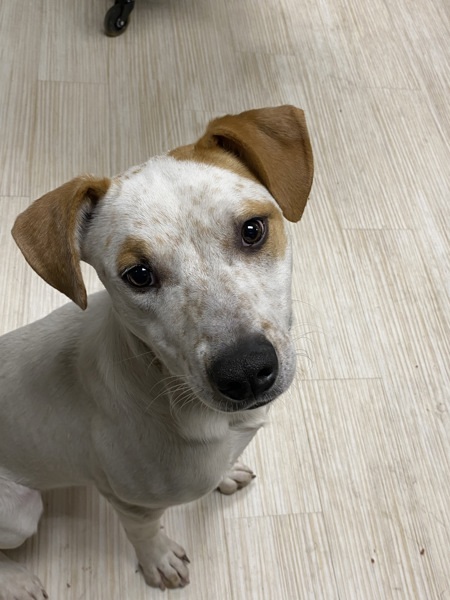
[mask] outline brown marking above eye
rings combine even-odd
[[[119,275],[121,275],[128,269],[138,264],[145,263],[150,263],[150,258],[152,255],[150,244],[144,240],[133,236],[127,236],[121,245],[118,254],[116,264]]]

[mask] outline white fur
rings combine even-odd
[[[100,201],[80,243],[83,259],[93,265],[107,290],[90,297],[86,312],[70,303],[45,318],[0,338],[0,549],[33,533],[40,514],[35,492],[30,492],[31,503],[15,504],[13,522],[10,517],[12,492],[18,499],[24,490],[14,483],[35,490],[92,483],[114,505],[135,548],[146,582],[159,588],[184,586],[188,581],[185,551],[160,532],[160,518],[165,508],[196,499],[216,488],[266,418],[267,406],[250,411],[222,412],[223,403],[209,383],[205,364],[223,348],[245,334],[264,333],[276,349],[280,371],[275,385],[264,397],[269,402],[287,389],[294,375],[295,357],[289,332],[291,319],[290,288],[291,257],[289,245],[283,258],[225,250],[227,240],[235,239],[237,223],[247,201],[277,204],[263,186],[227,170],[161,156],[113,180],[107,196]],[[127,235],[147,241],[152,250],[152,265],[162,273],[160,288],[140,293],[126,285],[117,270],[117,256]],[[22,590],[26,571],[20,568],[15,570],[16,588],[11,583],[11,569],[0,566],[0,589]],[[226,476],[223,491],[228,492],[249,482],[252,472],[239,467]]]

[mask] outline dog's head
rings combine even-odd
[[[207,406],[224,411],[243,410],[266,404],[288,389],[295,371],[295,354],[291,339],[291,252],[284,219],[296,222],[302,215],[312,183],[313,169],[312,154],[303,112],[291,106],[283,107],[255,110],[213,120],[201,140],[154,159],[111,180],[85,176],[74,179],[33,203],[16,221],[12,234],[27,260],[40,276],[84,309],[88,302],[79,264],[83,259],[94,267],[110,295],[117,314],[123,324],[154,352],[171,373],[185,378],[190,387]]]

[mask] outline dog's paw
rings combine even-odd
[[[49,598],[38,578],[30,573],[25,567],[8,559],[0,553],[0,600],[43,600]]]
[[[153,539],[150,547],[146,549],[145,553],[138,556],[140,568],[147,584],[162,590],[184,587],[189,583],[189,573],[187,565],[190,562],[184,549],[160,531],[157,536]]]
[[[230,495],[247,486],[256,476],[250,468],[238,461],[234,465],[225,475],[217,488],[219,492],[226,495]]]

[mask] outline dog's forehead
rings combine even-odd
[[[219,260],[225,254],[230,258],[234,253],[237,228],[247,220],[258,217],[269,218],[272,224],[271,243],[266,246],[266,255],[283,257],[286,246],[286,238],[281,210],[266,188],[250,178],[221,167],[187,160],[183,161],[167,156],[152,159],[140,166],[131,169],[115,179],[106,199],[100,208],[102,218],[98,219],[97,234],[104,243],[105,251],[102,260],[115,272],[121,272],[144,259],[162,268],[169,266],[172,275],[186,263],[192,264],[197,260],[210,260],[213,255]]]
[[[116,179],[117,186],[113,206],[122,213],[126,212],[129,221],[133,221],[142,227],[142,223],[161,225],[165,223],[172,228],[180,219],[184,224],[192,218],[200,217],[204,220],[222,218],[228,215],[237,215],[241,212],[245,213],[249,202],[263,205],[269,203],[276,206],[275,202],[267,190],[261,185],[228,169],[188,160],[181,161],[168,156],[154,157],[145,163],[126,172]]]

